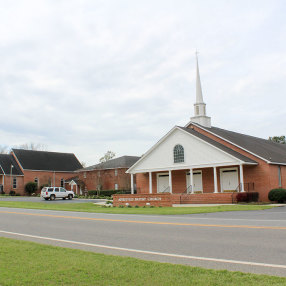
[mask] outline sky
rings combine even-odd
[[[207,115],[211,117],[213,126],[264,138],[286,134],[286,1],[241,0],[237,1],[147,0],[81,0],[14,0],[8,1],[0,0],[0,145],[11,147],[31,142],[44,144],[49,151],[71,152],[88,165],[96,164],[106,151],[111,150],[119,157],[125,155],[140,156],[176,125],[183,126],[189,122],[195,101],[195,50],[199,50],[199,63],[204,101],[207,105]]]

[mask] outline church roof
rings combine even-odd
[[[182,127],[179,126],[177,127],[201,139],[206,142],[223,151],[227,153],[244,162],[249,163],[255,164],[257,162],[248,157],[241,154],[214,140],[194,130],[190,128]]]
[[[78,171],[83,171],[100,170],[106,169],[125,168],[129,168],[134,164],[140,159],[140,157],[134,156],[123,156],[121,157],[120,157],[101,163],[87,167],[80,170]]]
[[[286,164],[286,144],[282,144],[274,142],[273,141],[256,137],[235,132],[223,129],[216,127],[209,127],[211,128],[200,126],[199,124],[195,124],[199,127],[232,143],[259,157],[270,163],[282,164]]]
[[[12,171],[12,175],[23,175],[21,169],[15,159],[13,155],[9,154],[0,154],[0,174],[3,174],[10,175],[11,171],[11,165],[13,165]]]
[[[24,170],[34,170],[49,171],[72,172],[83,167],[81,164],[73,153],[61,153],[57,152],[39,151],[30,150],[16,149],[12,149],[16,157]]]

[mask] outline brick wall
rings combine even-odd
[[[22,176],[12,176],[12,178],[16,178],[17,181],[16,188],[12,188],[11,185],[11,177],[10,175],[6,175],[4,178],[4,191],[7,195],[12,190],[19,194],[23,195],[24,193],[24,177]]]
[[[115,189],[115,184],[118,184],[118,189],[121,190],[130,190],[131,188],[131,179],[130,174],[126,174],[127,168],[118,168],[117,171],[117,176],[115,173],[115,169],[97,170],[87,171],[83,171],[78,173],[79,179],[84,182],[85,185],[87,190],[97,190],[99,184],[103,187],[100,188],[103,190],[111,190]],[[136,183],[136,179],[135,178],[134,183]]]

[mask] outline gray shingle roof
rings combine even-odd
[[[249,163],[257,163],[257,162],[235,151],[216,141],[196,131],[192,129],[178,126],[181,129],[203,140],[212,145],[229,154],[244,162]]]
[[[124,156],[113,159],[112,159],[106,162],[101,163],[84,168],[78,171],[89,171],[97,169],[100,170],[106,169],[123,168],[129,168],[134,164],[140,159],[140,157],[134,156]]]
[[[16,149],[12,149],[12,150],[20,163],[23,169],[30,170],[56,171],[72,172],[83,167],[81,164],[73,153],[62,153],[56,152],[38,151],[30,150]]]
[[[202,128],[215,134],[231,142],[268,161],[272,163],[277,163],[286,164],[286,144],[275,143],[275,142],[265,139],[230,131],[216,127],[212,127],[208,128],[201,126]],[[201,125],[195,124],[199,126]]]
[[[13,156],[14,155],[8,154],[0,154],[0,174],[3,174],[3,170],[6,175],[10,175],[11,171],[11,165],[15,166],[12,169],[12,175],[23,175],[23,174],[20,167]]]

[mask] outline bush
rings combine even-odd
[[[114,194],[131,194],[131,191],[129,190],[101,190],[99,191],[95,190],[92,190],[88,191],[88,196],[98,196],[103,198],[106,197],[110,197]]]
[[[268,197],[269,200],[272,201],[277,201],[279,203],[284,203],[286,200],[286,189],[278,188],[280,189],[273,189],[269,192]]]
[[[36,192],[37,190],[37,183],[33,182],[28,182],[25,186],[25,191],[28,195],[32,195],[31,194]]]
[[[16,192],[12,190],[9,192],[10,197],[11,196],[15,196],[16,194]]]
[[[258,192],[240,192],[242,193],[238,193],[236,197],[238,203],[241,202],[249,203],[250,202],[258,202],[259,194]]]

